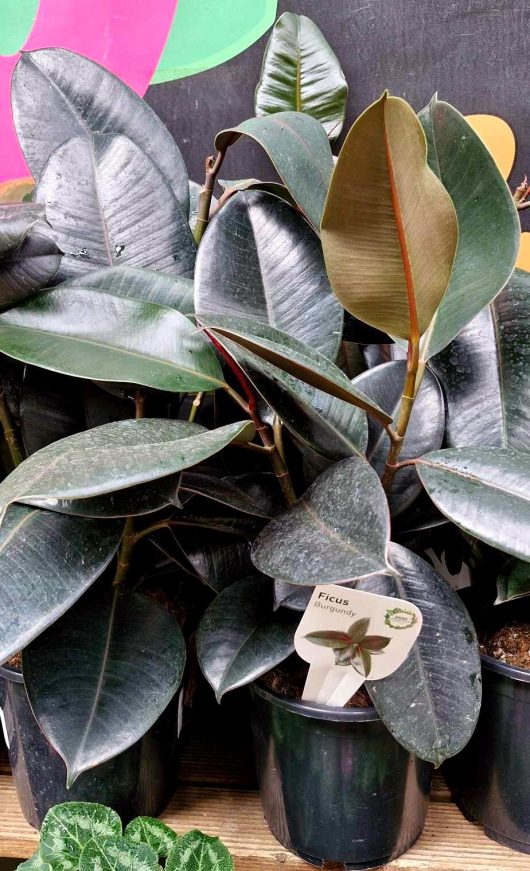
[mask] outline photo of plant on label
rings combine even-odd
[[[418,636],[422,625],[422,615],[418,608],[409,602],[334,585],[322,585],[316,587],[295,634],[295,649],[310,666],[302,698],[331,706],[343,707],[366,679],[377,680],[392,674],[406,659]]]

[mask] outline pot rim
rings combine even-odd
[[[490,656],[485,654],[481,654],[482,667],[487,670],[502,675],[515,681],[526,683],[530,683],[530,669],[524,669],[520,667],[507,664]]]
[[[0,678],[19,684],[23,684],[24,682],[23,674],[20,672],[5,665],[0,665]]]
[[[279,707],[304,717],[333,722],[353,723],[382,721],[374,706],[363,708],[345,708],[333,707],[316,703],[289,698],[281,695],[254,682],[250,687],[251,694],[259,697]]]

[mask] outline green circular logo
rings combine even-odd
[[[388,610],[385,615],[385,624],[394,629],[406,629],[412,627],[417,621],[417,615],[412,611],[398,607]]]

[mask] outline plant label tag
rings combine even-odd
[[[6,723],[3,709],[0,706],[0,721],[1,725],[6,746],[9,751],[10,748],[10,742]]]
[[[315,589],[295,634],[295,649],[302,659],[311,665],[301,699],[331,706],[343,707],[366,679],[378,680],[391,674],[404,662],[417,638],[422,626],[422,613],[416,606],[404,600],[374,594],[337,585],[318,585]]]

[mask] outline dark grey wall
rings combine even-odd
[[[530,143],[526,140],[530,117],[529,59],[530,37],[530,0],[289,0],[280,0],[279,13],[287,10],[307,14],[317,22],[339,57],[350,86],[348,117],[350,122],[387,87],[393,94],[405,97],[418,110],[426,104],[435,90],[464,113],[491,113],[503,116],[517,133],[519,149],[513,180],[518,183],[526,171],[530,175]],[[267,36],[241,55],[221,66],[193,77],[151,87],[146,97],[170,128],[183,152],[192,178],[202,181],[204,158],[212,150],[215,133],[222,128],[236,124],[253,114],[253,93]],[[225,163],[222,175],[229,178],[271,174],[258,149],[247,143],[238,143]]]

